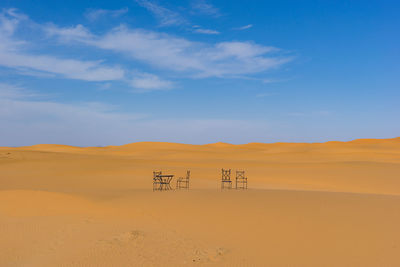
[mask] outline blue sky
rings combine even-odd
[[[176,1],[137,0],[127,1],[44,1],[2,0],[0,7],[0,146],[15,146],[51,143],[86,146],[115,145],[141,141],[161,141],[200,144],[223,141],[236,144],[252,142],[316,142],[362,138],[388,138],[400,136],[400,94],[399,1],[224,1],[198,0]]]

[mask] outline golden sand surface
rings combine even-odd
[[[235,145],[221,143],[205,145],[192,145],[148,142],[106,147],[75,147],[59,145],[40,145],[14,148],[0,147],[0,266],[233,266],[400,266],[400,138],[390,139],[365,139],[348,142],[251,144]],[[191,170],[191,190],[152,192],[152,173],[154,169],[184,177],[186,170]],[[248,190],[220,190],[220,168],[244,169],[249,180]]]

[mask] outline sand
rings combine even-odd
[[[207,145],[189,145],[169,143],[135,143],[122,146],[92,147],[85,148],[57,145],[41,145],[14,148],[0,147],[0,266],[223,266],[400,266],[400,138],[357,140],[349,142],[259,144],[233,145],[221,143]],[[158,170],[184,177],[187,169],[192,170],[191,190],[152,192],[152,170]],[[220,191],[220,168],[244,169],[249,179],[249,190],[242,190]]]

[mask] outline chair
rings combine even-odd
[[[236,189],[247,189],[247,177],[245,177],[245,171],[236,171]]]
[[[190,176],[190,172],[188,169],[186,176],[187,177],[179,177],[177,180],[176,188],[179,189],[189,189],[189,182]]]
[[[159,177],[159,175],[162,175],[162,172],[160,171],[153,171],[153,191],[157,190],[161,190],[162,189],[161,180]]]
[[[221,189],[231,189],[232,187],[232,183],[230,175],[231,175],[231,169],[228,170],[222,169],[222,174],[221,185]]]

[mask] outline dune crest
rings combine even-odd
[[[223,142],[219,142],[201,145],[186,144],[182,143],[164,142],[135,142],[118,146],[119,145],[115,145],[92,147],[84,147],[67,145],[57,144],[40,144],[29,146],[14,147],[16,148],[26,150],[56,151],[68,150],[97,149],[107,149],[130,148],[169,148],[201,147],[203,146],[208,147],[257,147],[280,146],[307,146],[330,145],[346,145],[359,144],[400,144],[400,136],[395,138],[385,139],[357,139],[349,141],[332,141],[311,143],[293,142],[285,142],[265,143],[253,142],[245,144],[234,144]],[[0,149],[14,149],[10,147],[0,147]]]

